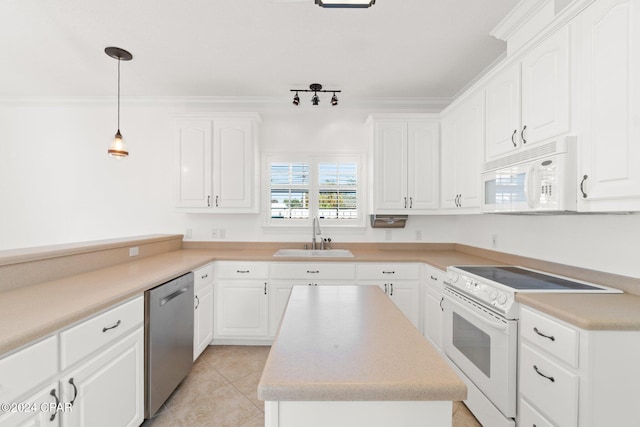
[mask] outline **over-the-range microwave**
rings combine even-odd
[[[559,141],[555,141],[494,161],[486,163],[482,175],[482,211],[489,213],[537,213],[568,212],[575,211],[577,205],[576,192],[576,160],[575,137],[567,137]]]

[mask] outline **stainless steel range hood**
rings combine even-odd
[[[377,215],[373,214],[375,215],[370,215],[371,228],[404,228],[409,215]]]

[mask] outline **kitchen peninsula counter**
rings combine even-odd
[[[451,425],[451,400],[466,400],[466,386],[438,353],[411,324],[390,299],[376,286],[341,286],[319,287],[296,286],[293,290],[279,330],[270,352],[258,386],[258,397],[265,402],[265,420],[267,426],[301,425],[302,420],[306,419],[305,425],[335,425],[351,413],[350,425],[390,425],[389,420],[396,425],[423,425],[427,418],[431,425]],[[402,411],[411,417],[421,414],[422,418],[403,421]],[[444,424],[439,423],[442,416]]]

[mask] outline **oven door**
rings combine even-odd
[[[445,285],[443,302],[444,314],[443,349],[448,358],[466,375],[505,416],[515,418],[516,414],[516,375],[517,343],[517,320],[509,320],[485,308]]]

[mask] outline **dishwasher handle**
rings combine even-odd
[[[174,292],[166,297],[161,299],[159,305],[162,306],[169,302],[173,299],[184,293],[188,291],[188,286]]]

